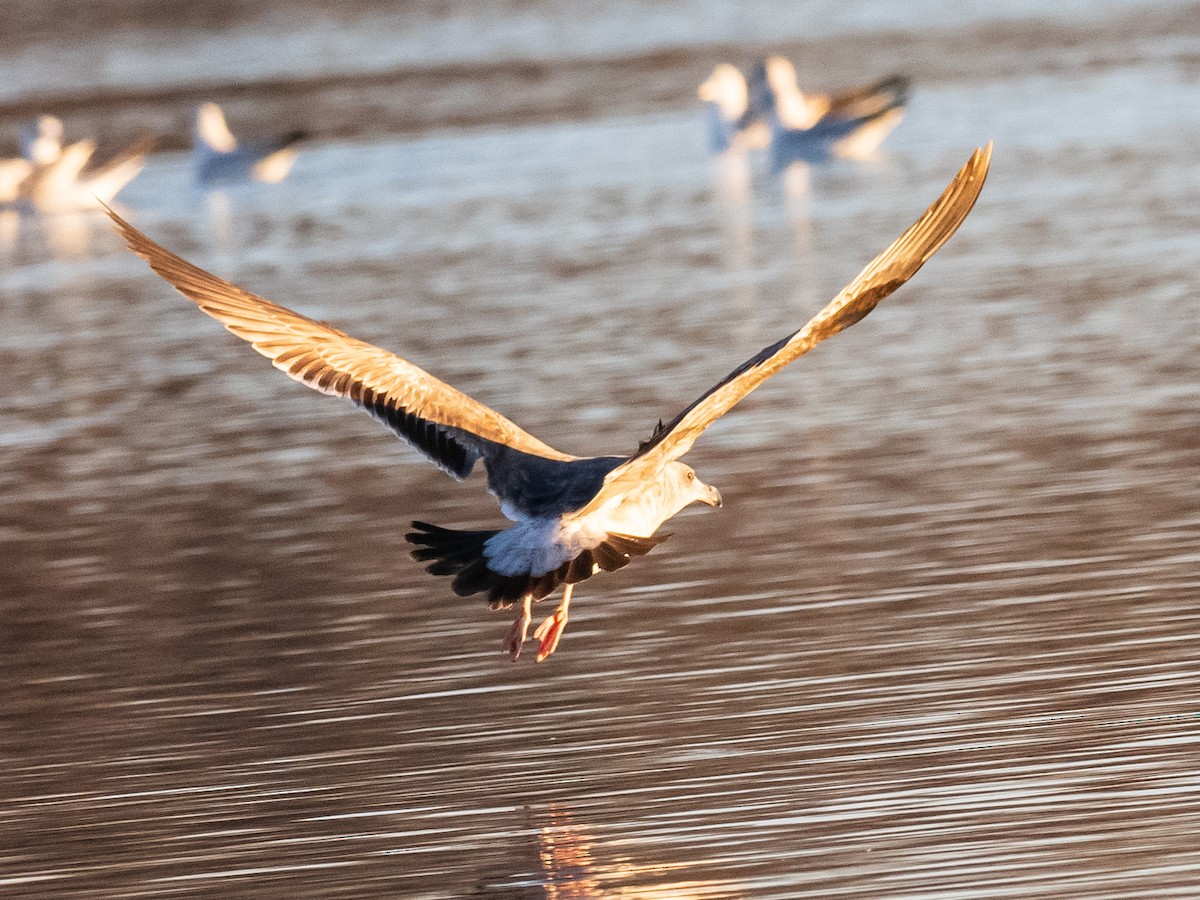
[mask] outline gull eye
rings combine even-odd
[[[689,471],[687,474],[687,481],[691,482],[695,480],[695,475],[694,471]]]

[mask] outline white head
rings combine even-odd
[[[716,67],[708,79],[699,86],[698,93],[700,99],[718,106],[724,119],[728,121],[738,120],[746,111],[748,102],[748,92],[746,82],[741,73],[730,64],[722,63]]]
[[[722,498],[717,489],[701,481],[690,466],[673,460],[665,466],[652,481],[619,497],[600,525],[604,530],[637,536],[647,537],[653,535],[660,526],[694,501],[717,507],[721,506]]]
[[[723,504],[721,494],[715,487],[700,480],[692,467],[674,460],[667,467],[667,482],[670,501],[669,506],[673,508],[672,515],[694,502],[700,502],[713,507],[719,507]]]

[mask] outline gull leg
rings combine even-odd
[[[554,613],[543,621],[534,632],[534,638],[541,641],[535,661],[540,662],[555,652],[568,620],[568,613],[570,600],[573,590],[573,584],[569,583],[565,585],[562,599]]]
[[[526,595],[521,602],[521,607],[513,623],[506,644],[506,648],[510,654],[513,661],[518,659],[521,651],[521,647],[527,638],[529,625],[531,624],[531,615],[530,608],[532,599],[531,595]]]

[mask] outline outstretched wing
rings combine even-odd
[[[923,215],[800,330],[759,352],[700,397],[667,424],[658,428],[630,459],[610,472],[601,494],[579,514],[585,514],[623,491],[624,487],[650,480],[654,472],[687,452],[702,432],[764,381],[821,342],[864,318],[877,304],[910,279],[960,226],[978,198],[988,170],[992,143],[975,151],[938,199]]]
[[[146,155],[152,150],[154,142],[151,137],[143,137],[100,166],[85,173],[84,184],[86,191],[102,202],[107,202],[117,195],[121,190],[141,172],[144,167]]]
[[[481,456],[489,466],[489,484],[504,499],[504,484],[497,485],[493,466],[508,473],[525,465],[569,462],[575,459],[541,442],[495,411],[441,381],[415,365],[384,350],[248,292],[192,264],[160,246],[107,207],[108,212],[132,250],[148,262],[152,269],[210,316],[223,323],[228,330],[247,341],[284,373],[322,393],[348,398],[394,430],[455,479],[464,479]]]

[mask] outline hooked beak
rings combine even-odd
[[[711,485],[704,485],[705,490],[704,495],[699,498],[700,502],[713,507],[718,508],[722,507],[723,503],[721,494],[717,488]]]

